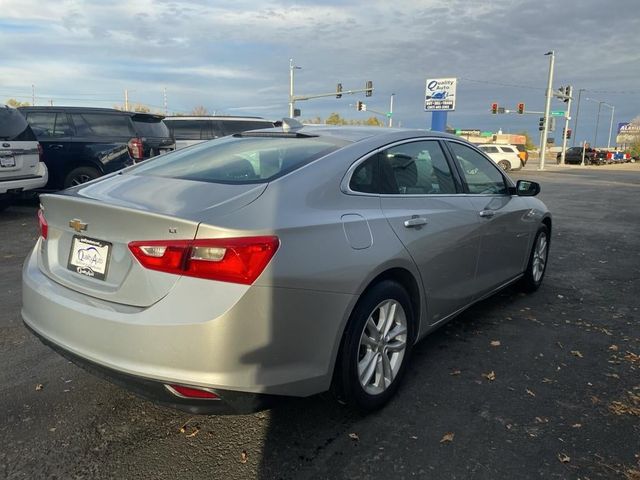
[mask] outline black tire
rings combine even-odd
[[[544,224],[539,227],[534,240],[530,254],[528,263],[524,275],[521,280],[522,289],[528,292],[536,291],[541,285],[545,275],[548,262],[548,258],[550,242],[549,228]],[[543,237],[545,241],[545,250],[543,256],[542,271],[540,275],[536,269],[536,262],[539,258],[539,253],[537,251],[541,237]],[[537,263],[537,268],[540,268],[540,262]]]
[[[86,166],[80,166],[82,167],[77,167],[70,171],[65,178],[64,183],[64,188],[69,188],[69,187],[82,184],[101,176],[101,172],[94,167]]]
[[[340,400],[359,410],[370,411],[383,407],[394,395],[400,384],[408,362],[415,336],[414,314],[409,296],[405,289],[395,281],[384,280],[371,288],[362,296],[351,315],[344,333],[334,373],[333,390]],[[367,323],[370,317],[375,321],[379,318],[379,307],[387,302],[395,303],[397,316],[387,336],[402,331],[401,318],[403,312],[406,323],[406,333],[397,335],[384,346],[379,343],[377,348],[384,348],[383,353],[376,353],[372,348],[361,345],[361,339],[369,327]],[[372,360],[368,365],[374,365],[372,380],[374,384],[379,378],[378,364],[384,373],[382,355],[387,356],[389,377],[396,371],[390,383],[382,381],[385,386],[379,393],[372,393],[365,390],[358,374],[358,365],[367,354]],[[402,355],[385,350],[395,341],[401,342],[404,335],[405,347]],[[366,387],[370,389],[380,388],[373,384]],[[397,309],[398,305],[402,307],[402,311]]]
[[[498,164],[505,172],[510,170],[511,169],[511,165],[509,161],[505,160],[500,160],[498,163]]]

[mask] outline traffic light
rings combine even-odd
[[[517,108],[518,115],[519,114],[524,114],[525,108],[525,104],[523,103],[518,103]]]
[[[568,128],[570,129],[563,129],[563,134],[566,138],[567,139],[571,139],[572,129]]]
[[[491,113],[493,114],[497,114],[498,112],[498,103],[492,103],[491,106]]]
[[[301,110],[296,108],[295,110],[294,108],[293,114],[294,119],[296,117],[300,117],[301,115]]]
[[[366,104],[365,104],[361,101],[357,101],[356,105],[356,109],[359,111],[366,111]]]
[[[336,94],[336,98],[338,99],[342,97],[342,93],[341,95],[342,89],[342,85],[341,83],[337,83]]]
[[[540,117],[539,120],[539,131],[543,131],[544,130],[545,122],[545,117]]]
[[[563,101],[568,104],[569,98],[571,96],[572,88],[570,85],[566,87],[565,88],[565,92],[564,92],[566,96],[564,100]]]
[[[373,86],[373,82],[371,81],[367,81],[366,84],[366,91],[365,96],[368,97],[372,96]]]

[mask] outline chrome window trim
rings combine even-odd
[[[366,154],[358,159],[350,166],[342,180],[340,188],[343,193],[348,195],[384,198],[405,198],[428,197],[440,197],[453,196],[457,197],[463,193],[414,194],[388,194],[376,193],[360,192],[352,190],[349,185],[353,174],[357,167],[373,156],[383,151],[396,146],[411,143],[415,143],[421,141],[431,141],[436,142],[441,149],[446,159],[447,153],[445,150],[438,142],[448,139],[439,137],[411,137],[413,138],[396,141],[378,148]]]

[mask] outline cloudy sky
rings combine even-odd
[[[387,112],[391,94],[395,92],[394,119],[403,126],[429,128],[431,115],[424,112],[425,78],[458,77],[457,108],[447,120],[453,127],[510,132],[526,130],[537,136],[538,115],[491,115],[488,108],[493,101],[513,110],[518,102],[525,102],[527,110],[543,110],[548,67],[547,51],[556,50],[555,88],[567,84],[583,89],[577,137],[593,142],[599,101],[615,106],[614,125],[640,115],[640,6],[637,0],[485,0],[368,0],[280,1],[78,0],[47,2],[40,0],[0,0],[0,98],[30,101],[34,84],[37,104],[111,106],[124,103],[124,90],[128,88],[130,103],[143,103],[156,110],[163,110],[163,91],[166,87],[169,112],[186,112],[202,104],[212,113],[280,118],[287,113],[290,57],[303,69],[296,70],[296,95],[332,92],[339,80],[345,90],[363,88],[366,80],[372,80],[376,91],[366,102],[370,109]],[[335,112],[352,119],[369,116],[354,109],[355,101],[366,99],[361,95],[345,95],[340,101],[332,97],[298,103],[303,120]],[[606,145],[611,109],[602,103],[598,143]],[[555,100],[551,108],[560,111],[565,104]]]

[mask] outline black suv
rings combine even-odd
[[[162,120],[162,116],[122,111],[104,108],[72,107],[19,107],[43,148],[43,158],[49,172],[49,181],[46,186],[45,190],[55,190],[77,185],[175,148],[175,144]]]
[[[582,155],[583,147],[571,147],[566,150],[565,155],[565,164],[582,164]],[[603,162],[598,157],[597,150],[587,147],[585,150],[585,165],[596,164],[600,164]],[[561,161],[561,152],[556,155],[558,165]]]

